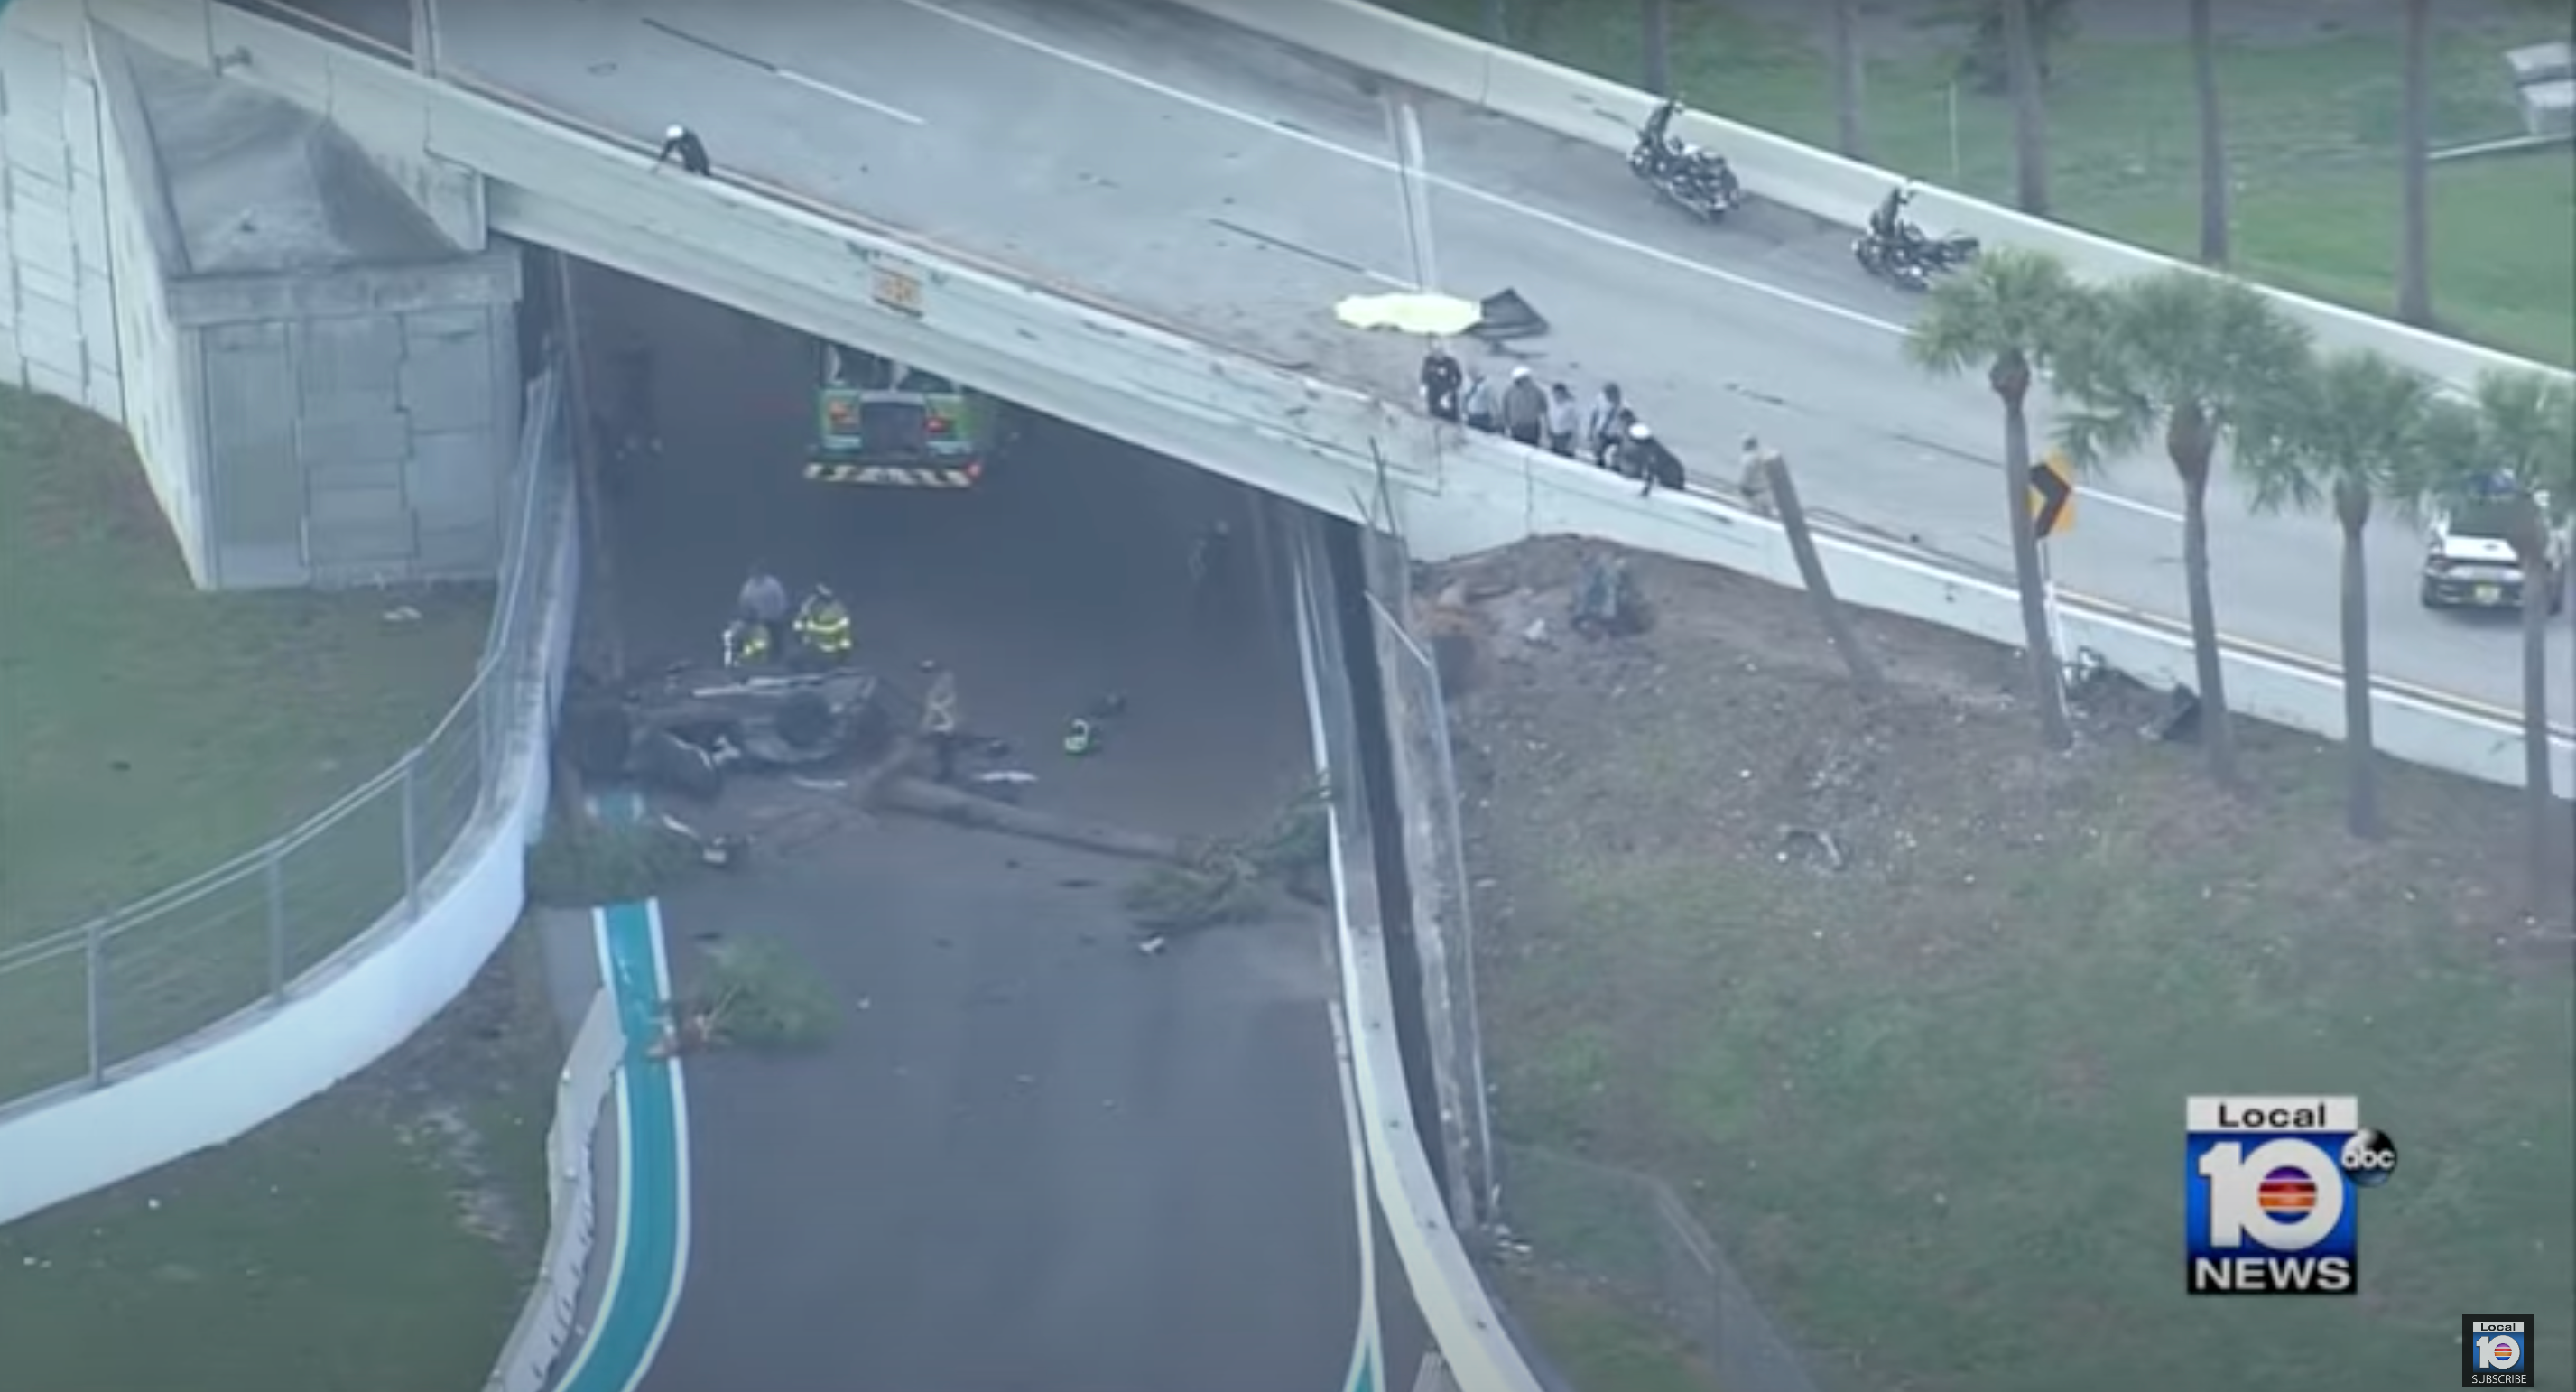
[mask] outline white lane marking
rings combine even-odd
[[[667,1069],[672,1100],[675,1153],[675,1204],[672,1269],[667,1295],[624,1392],[635,1392],[645,1381],[674,1322],[686,1284],[693,1239],[691,1139],[684,1071],[676,1054],[662,1065]],[[657,993],[666,1001],[674,996],[660,903],[657,897],[646,901]]]
[[[676,42],[772,76],[789,83],[907,125],[920,126],[928,124],[923,117],[798,72],[767,59],[647,15],[637,20],[643,27]]]
[[[2174,524],[2180,524],[2185,520],[2183,513],[2117,495],[2079,487],[2078,494],[2083,498]]]
[[[904,124],[917,127],[928,124],[926,119],[918,115],[872,99],[783,67],[773,67],[776,76],[790,83],[839,100]]]
[[[902,4],[997,40],[1215,116],[1404,178],[1403,162],[1344,146],[1293,126],[1241,110],[950,8],[931,0],[899,0]],[[1706,264],[1426,171],[1412,172],[1424,184],[1532,220],[1577,237],[1678,270],[1881,333],[1901,337],[1909,331],[1906,326]],[[2174,522],[2181,521],[2179,513],[2079,486],[2079,495]],[[1411,290],[1395,277],[1370,276]]]
[[[1340,1001],[1327,1001],[1348,1145],[1351,1150],[1351,1173],[1359,1245],[1360,1283],[1358,1319],[1351,1363],[1344,1382],[1345,1389],[1359,1389],[1365,1377],[1382,1366],[1382,1321],[1378,1308],[1374,1259],[1376,1234],[1366,1148],[1364,1124],[1356,1094],[1355,1062]],[[1342,971],[1337,947],[1327,952],[1329,969],[1337,982]]]

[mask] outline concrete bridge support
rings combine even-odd
[[[518,249],[485,240],[479,179],[464,170],[381,164],[329,123],[296,106],[130,45],[77,0],[19,0],[0,15],[0,381],[74,401],[127,426],[194,580],[210,590],[487,577],[500,559],[502,507],[519,432]]]

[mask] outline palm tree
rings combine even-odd
[[[1672,87],[1670,72],[1670,0],[1641,0],[1641,17],[1642,53],[1644,84],[1648,91],[1659,96],[1670,95]]]
[[[2576,520],[2576,392],[2563,377],[2533,372],[2488,371],[2477,381],[2471,405],[2449,405],[2437,416],[2437,445],[2421,485],[2429,505],[2447,510],[2471,506],[2511,508],[2510,541],[2525,580],[2521,596],[2528,909],[2543,912],[2558,882],[2553,872],[2558,843],[2547,702],[2547,626],[2553,598],[2562,593],[2569,577],[2549,571],[2549,535]]]
[[[2199,124],[2201,192],[2200,260],[2211,266],[2223,266],[2229,258],[2229,205],[2230,193],[2217,71],[2212,0],[2190,0],[2190,31]]]
[[[2281,315],[2259,292],[2240,282],[2181,268],[2123,283],[2106,294],[2094,326],[2061,361],[2058,383],[2081,406],[2065,420],[2060,440],[2082,467],[2138,450],[2159,436],[2184,488],[2184,566],[2206,749],[2212,774],[2223,786],[2237,783],[2235,749],[2228,717],[2211,579],[2206,503],[2214,458],[2242,420],[2283,399],[2307,358],[2308,331]]]
[[[1813,602],[1832,645],[1845,662],[1856,692],[1864,701],[1875,701],[1885,693],[1886,683],[1880,668],[1863,646],[1847,612],[1833,590],[1787,462],[1777,450],[1763,450],[1754,461],[1762,473],[1768,496],[1789,540],[1804,588]]]
[[[2429,328],[2433,314],[2430,278],[2430,232],[2429,189],[2431,0],[2407,0],[2403,60],[2403,223],[2397,304],[2398,315],[2405,323]]]
[[[2020,210],[2034,216],[2046,216],[2049,207],[2046,125],[2041,43],[2032,11],[2032,0],[2002,0],[2002,21],[2008,82],[2015,113],[2017,200]]]
[[[1864,112],[1865,73],[1858,31],[1857,0],[1834,0],[1832,21],[1834,90],[1837,119],[1837,152],[1853,160],[1866,159]]]
[[[2239,439],[2237,464],[2252,486],[2255,506],[2263,511],[2330,509],[2341,529],[2340,616],[2345,715],[2346,819],[2356,837],[2376,838],[2382,829],[2377,793],[2366,553],[2366,531],[2378,499],[2402,497],[2426,472],[2437,420],[2434,391],[2427,380],[2366,349],[2341,352],[2314,365],[2284,398],[2269,405],[2266,419]]]
[[[2068,338],[2089,315],[2090,296],[2061,262],[2042,253],[1997,247],[1959,273],[1936,284],[1908,333],[1907,354],[1917,365],[1937,375],[1953,377],[1980,370],[2003,407],[2003,464],[2001,479],[2016,575],[2032,696],[2040,709],[2044,738],[2053,749],[2071,748],[2073,737],[2050,625],[2030,498],[2031,444],[2025,401],[2036,375],[2052,366]]]

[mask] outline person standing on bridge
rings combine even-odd
[[[1463,369],[1444,344],[1435,341],[1424,359],[1421,370],[1421,386],[1427,411],[1436,420],[1452,424],[1460,423]]]
[[[1772,515],[1771,488],[1765,453],[1757,436],[1748,433],[1742,441],[1739,465],[1739,491],[1752,511],[1767,517]]]
[[[1581,429],[1581,412],[1570,388],[1563,381],[1551,384],[1546,411],[1546,445],[1554,455],[1570,459],[1575,457],[1578,435]]]
[[[1534,380],[1527,365],[1517,365],[1512,369],[1510,384],[1503,395],[1501,414],[1505,433],[1514,441],[1525,446],[1538,447],[1543,442],[1548,405],[1545,392]]]
[[[1604,384],[1588,412],[1585,424],[1586,446],[1594,462],[1603,467],[1611,466],[1613,450],[1620,442],[1626,426],[1633,418],[1626,405],[1621,387],[1615,381]]]
[[[1499,429],[1499,397],[1490,378],[1479,371],[1471,373],[1463,400],[1464,423],[1472,429],[1492,434]]]
[[[685,172],[702,177],[711,176],[711,163],[701,139],[685,126],[674,123],[667,128],[654,164],[656,171],[676,156]]]

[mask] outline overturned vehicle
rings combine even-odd
[[[750,676],[685,666],[620,689],[598,688],[575,694],[564,717],[562,742],[573,765],[589,781],[628,779],[705,801],[719,795],[729,774],[808,768],[881,753],[890,740],[891,724],[880,703],[877,678],[854,669]]]

